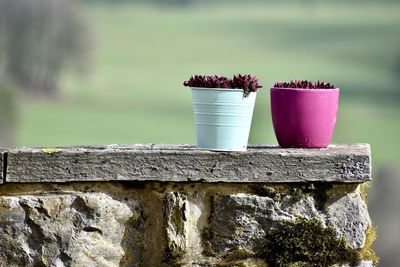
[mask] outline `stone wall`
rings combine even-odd
[[[375,235],[365,202],[365,185],[371,179],[370,152],[368,145],[334,146],[327,149],[309,150],[253,146],[247,152],[233,153],[217,153],[197,150],[190,146],[165,146],[136,145],[130,146],[83,147],[2,150],[2,184],[0,188],[0,266],[250,266],[375,266],[378,260],[371,247]]]

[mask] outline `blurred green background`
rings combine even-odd
[[[9,0],[0,0],[0,16],[7,17],[10,8],[16,10],[13,16],[22,16],[16,11],[26,8],[32,20],[47,17],[51,26],[36,25],[24,26],[25,21],[16,17],[4,20],[0,28],[0,84],[8,96],[1,107],[0,125],[5,144],[23,146],[57,146],[83,144],[138,143],[194,143],[195,139],[191,103],[190,89],[183,87],[182,82],[193,74],[209,74],[230,75],[240,73],[249,73],[257,76],[264,87],[258,94],[249,143],[277,143],[272,128],[269,106],[269,88],[275,81],[295,79],[326,80],[341,88],[341,101],[333,143],[371,143],[373,154],[375,182],[370,197],[371,212],[379,228],[378,253],[382,259],[381,266],[396,266],[400,259],[396,252],[400,242],[400,200],[396,191],[400,189],[399,163],[400,106],[400,3],[396,1],[211,1],[180,0],[155,1],[69,1],[57,0],[51,12],[37,11],[36,7],[45,7],[46,0],[31,1],[30,5],[10,5]],[[15,48],[18,39],[29,35],[25,46]],[[31,67],[26,69],[12,63],[16,56],[27,57],[20,60],[19,65]],[[40,28],[39,34],[31,34],[30,27]],[[47,59],[48,51],[54,54]],[[50,48],[42,49],[49,42]]]

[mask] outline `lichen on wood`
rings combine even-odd
[[[62,149],[54,148],[43,148],[42,150],[41,148],[42,152],[49,154],[59,153],[63,151]]]

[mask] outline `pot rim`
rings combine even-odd
[[[297,91],[314,92],[324,92],[333,91],[335,92],[340,91],[339,87],[337,87],[329,89],[313,89],[295,88],[289,88],[283,87],[285,88],[279,87],[270,87],[271,91],[274,90],[280,90],[293,91]]]
[[[201,90],[218,91],[225,91],[240,92],[244,92],[244,90],[243,89],[233,88],[215,88],[199,87],[189,87],[193,90]],[[256,92],[249,92],[252,93],[258,93]]]

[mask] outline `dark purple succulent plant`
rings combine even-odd
[[[249,95],[252,92],[256,92],[259,88],[263,88],[258,83],[257,77],[249,75],[245,75],[237,74],[239,75],[234,75],[232,81],[233,88],[239,88],[244,90],[244,95],[245,97]]]
[[[184,86],[206,88],[217,88],[238,89],[243,89],[244,93],[244,97],[247,97],[251,92],[255,92],[263,86],[258,85],[258,81],[256,77],[249,75],[245,75],[237,74],[239,75],[234,75],[232,80],[226,77],[214,75],[215,76],[197,75],[193,76],[188,80],[184,82]]]
[[[335,86],[323,81],[319,81],[315,82],[304,80],[293,80],[289,82],[285,82],[279,81],[274,84],[274,88],[285,88],[304,89],[332,89],[336,88]]]
[[[184,82],[185,87],[186,86],[194,87],[215,88],[232,88],[231,81],[231,80],[225,77],[221,76],[216,76],[218,75],[211,76],[195,75],[194,77],[192,76],[189,80]]]

